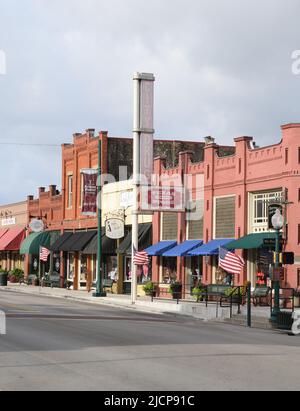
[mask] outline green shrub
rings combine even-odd
[[[145,284],[143,288],[143,289],[146,294],[150,294],[154,292],[155,292],[155,284],[154,286],[153,282],[149,282]]]
[[[13,270],[10,273],[10,275],[14,277],[18,280],[22,279],[23,277],[24,279],[24,271],[20,269],[17,268]]]

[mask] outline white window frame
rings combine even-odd
[[[73,187],[74,181],[73,174],[68,174],[67,177],[67,207],[68,209],[72,209],[73,207]],[[70,185],[70,180],[73,183],[71,184]]]
[[[268,225],[268,218],[267,201],[273,200],[276,201],[284,196],[284,192],[280,189],[274,190],[268,190],[256,192],[252,192],[248,193],[248,208],[249,212],[248,219],[248,234],[255,233],[268,232],[273,230],[269,230]],[[256,206],[255,204],[259,201],[258,196],[264,196],[263,200],[265,203],[264,207],[265,217],[262,217],[263,222],[255,222],[255,210]]]

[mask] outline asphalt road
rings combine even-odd
[[[0,292],[0,309],[7,313],[7,336],[0,336],[0,390],[82,390],[121,391],[241,390],[300,390],[299,372],[300,368],[300,338],[271,331],[252,330],[224,324],[209,324],[191,319],[169,316],[140,313],[106,307],[35,296],[15,294],[11,292]]]

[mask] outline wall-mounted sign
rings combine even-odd
[[[95,217],[97,214],[97,199],[98,189],[97,185],[98,175],[98,170],[88,169],[83,171],[83,195],[82,214],[86,216]]]
[[[115,240],[124,238],[125,234],[125,225],[124,220],[117,218],[111,218],[106,221],[106,236],[111,239]]]
[[[1,225],[4,226],[16,225],[16,218],[13,217],[11,218],[2,219],[1,221]]]
[[[143,178],[144,182],[148,185],[151,181],[151,177],[153,173],[153,139],[154,131],[153,127],[154,123],[154,85],[155,79],[153,75],[136,73],[134,79],[139,81],[139,87],[140,91],[139,96],[139,123],[134,126],[139,128],[140,134],[140,174]]]
[[[34,233],[38,233],[43,232],[45,228],[44,223],[42,220],[36,219],[34,219],[30,222],[29,227]]]
[[[132,207],[134,203],[134,195],[133,191],[127,191],[125,192],[121,192],[120,195],[120,203],[121,207],[125,208],[130,207]]]
[[[185,212],[185,191],[183,187],[141,187],[141,192],[140,211],[144,211],[175,212]]]

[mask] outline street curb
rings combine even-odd
[[[111,307],[122,309],[130,311],[141,312],[150,314],[154,314],[158,316],[169,315],[175,317],[188,318],[192,318],[200,320],[198,317],[184,313],[169,311],[159,311],[159,309],[152,308],[148,308],[144,306],[139,305],[131,305],[119,303],[114,302],[105,300],[94,300],[82,298],[70,295],[55,295],[50,293],[44,292],[34,292],[34,291],[15,288],[15,289],[4,287],[0,287],[0,291],[3,291],[9,293],[16,293],[26,295],[31,295],[41,297],[45,297],[50,298],[67,300],[76,302],[85,303],[92,305]]]

